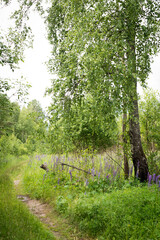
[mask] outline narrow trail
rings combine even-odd
[[[40,201],[35,199],[31,199],[29,196],[20,194],[16,196],[20,201],[24,202],[28,208],[35,216],[39,218],[39,219],[53,234],[56,238],[58,240],[93,240],[90,238],[86,238],[79,236],[81,234],[77,232],[76,229],[73,229],[73,226],[69,225],[69,224],[64,218],[62,222],[62,220],[56,212],[49,204],[43,203]],[[20,184],[20,180],[14,180],[15,189],[18,189],[18,185]],[[18,190],[15,191],[18,192]]]
[[[36,216],[40,219],[40,221],[44,223],[52,232],[56,238],[57,239],[59,239],[68,240],[58,232],[53,229],[56,228],[56,223],[53,222],[53,218],[52,221],[48,214],[53,211],[52,210],[50,206],[48,204],[42,203],[39,200],[31,199],[27,196],[25,195],[17,195],[17,198],[26,204],[29,210]]]

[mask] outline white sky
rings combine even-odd
[[[154,57],[154,61],[151,66],[152,72],[149,77],[148,82],[149,87],[154,88],[152,89],[160,91],[160,54],[158,54],[158,55]]]
[[[7,67],[0,67],[0,77],[20,79],[22,75],[25,77],[30,84],[31,82],[32,88],[30,89],[29,100],[36,99],[40,102],[43,108],[49,106],[50,102],[50,97],[44,98],[44,94],[46,87],[49,87],[51,83],[50,79],[54,77],[48,74],[47,69],[44,63],[47,61],[50,54],[51,48],[46,37],[47,33],[41,17],[35,12],[31,14],[30,20],[30,24],[32,28],[33,34],[35,35],[34,40],[33,49],[27,49],[25,52],[25,62],[20,64],[20,69],[18,69],[13,72]],[[156,90],[160,91],[160,54],[154,58],[154,62],[152,65],[152,72],[148,80],[148,86]],[[8,19],[11,11],[14,5],[9,6],[11,7],[0,8],[0,28],[4,29],[8,27],[10,22]],[[141,89],[140,92],[141,94]]]

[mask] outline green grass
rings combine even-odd
[[[95,177],[94,179],[90,177],[88,186],[85,183],[85,175],[81,173],[77,174],[75,170],[71,173],[73,178],[71,180],[69,172],[61,171],[59,167],[55,168],[49,173],[45,173],[45,171],[39,168],[42,162],[48,161],[48,158],[44,158],[40,160],[32,159],[26,168],[23,181],[24,183],[25,191],[35,198],[43,199],[53,204],[55,208],[72,222],[77,227],[83,232],[96,239],[103,240],[119,240],[124,239],[129,240],[156,240],[160,239],[160,193],[158,185],[155,184],[149,187],[147,184],[141,184],[137,181],[124,181],[120,178],[115,178],[112,182],[107,180]]]
[[[69,205],[67,212],[73,222],[78,224],[81,230],[86,232],[92,236],[96,236],[100,239],[108,240],[115,239],[128,239],[133,240],[142,239],[147,240],[152,239],[160,239],[160,194],[156,187],[150,187],[152,188],[144,187],[140,188],[138,187],[133,187],[129,189],[115,191],[109,194],[98,194],[93,197],[84,196],[76,200]]]
[[[55,239],[51,233],[46,229],[45,229],[37,218],[33,216],[25,206],[24,204],[20,202],[16,199],[16,195],[14,190],[13,183],[11,175],[15,174],[15,169],[20,169],[21,164],[19,161],[16,166],[16,162],[15,160],[14,164],[10,162],[10,164],[6,166],[5,165],[5,169],[2,169],[0,173],[0,240],[13,240],[11,239],[18,240],[53,240]]]

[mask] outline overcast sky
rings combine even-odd
[[[27,79],[27,80],[32,86],[29,97],[30,100],[37,99],[41,104],[43,108],[47,107],[50,102],[50,98],[43,98],[46,87],[50,87],[50,79],[54,77],[48,74],[45,64],[46,60],[47,61],[50,54],[51,48],[48,42],[47,37],[47,33],[41,17],[35,12],[30,15],[30,24],[32,28],[33,34],[35,35],[34,40],[33,49],[27,49],[25,52],[25,62],[20,64],[20,69],[18,69],[13,72],[7,67],[0,67],[0,77],[9,78],[20,78],[22,76]],[[152,72],[148,80],[148,85],[155,90],[160,91],[160,54],[154,58],[154,62],[152,65]],[[13,8],[13,4],[11,7],[0,8],[0,28],[5,29],[10,25],[9,15]]]

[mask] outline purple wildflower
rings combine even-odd
[[[108,165],[108,163],[106,161],[105,164],[104,170],[106,170]]]
[[[153,184],[156,180],[156,174],[153,174],[153,180],[152,178]]]
[[[114,169],[113,172],[113,178],[116,177],[117,173],[117,169],[116,172]]]
[[[69,170],[70,178],[71,182],[72,180],[72,174],[71,170]]]
[[[91,170],[91,171],[93,178],[94,176],[95,171],[93,167]]]
[[[59,160],[58,156],[56,160],[56,166]]]
[[[160,177],[160,176],[159,174],[156,178],[156,184],[158,184],[158,181]]]
[[[86,181],[86,186],[88,186],[89,182],[87,178]]]
[[[60,183],[60,179],[58,177],[58,186]]]
[[[149,187],[151,185],[152,175],[149,175],[148,183]]]

